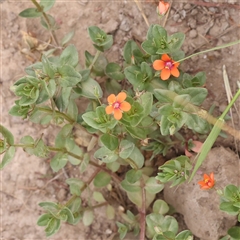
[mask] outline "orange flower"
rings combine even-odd
[[[210,175],[204,174],[204,180],[198,182],[198,183],[201,187],[201,189],[211,189],[214,185],[215,184],[214,175],[212,172]]]
[[[122,117],[122,112],[126,112],[130,110],[131,109],[131,105],[127,102],[123,101],[125,100],[127,96],[125,92],[121,92],[116,96],[113,94],[109,95],[107,99],[108,101],[109,106],[107,106],[105,110],[107,114],[112,114],[113,112],[115,120],[120,120]]]
[[[170,4],[166,2],[162,1],[160,1],[159,4],[158,9],[158,13],[161,15],[165,15],[169,8]]]
[[[163,54],[161,58],[161,60],[155,60],[153,63],[153,68],[156,70],[161,70],[161,74],[160,76],[162,80],[166,80],[169,79],[170,75],[177,77],[180,75],[179,71],[177,67],[178,67],[180,63],[176,62],[173,61],[167,54]]]

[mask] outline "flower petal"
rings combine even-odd
[[[105,111],[107,114],[111,114],[114,110],[113,106],[109,105],[111,106],[107,106],[105,109]]]
[[[118,102],[122,103],[126,98],[127,96],[125,92],[120,92],[117,96],[116,98]]]
[[[120,109],[115,109],[114,112],[114,117],[116,120],[120,120],[122,117],[122,113]]]
[[[164,62],[171,61],[172,60],[167,54],[163,54],[161,58]]]
[[[174,66],[177,67],[180,65],[180,62],[173,62]]]
[[[210,175],[211,180],[215,181],[214,180],[214,174],[212,172]]]
[[[169,69],[164,68],[161,72],[161,75],[160,76],[162,80],[166,80],[169,79],[170,75],[171,74]]]
[[[162,70],[165,66],[165,62],[161,60],[155,60],[153,63],[153,68],[156,70]]]
[[[174,65],[171,70],[171,74],[175,77],[179,77],[180,73],[176,66]]]
[[[158,9],[159,7],[159,14],[160,14],[164,15],[167,11],[170,5],[169,3],[165,3],[164,1],[160,1],[159,4]]]
[[[204,174],[203,178],[204,176],[204,180],[207,179],[211,178],[206,174]]]
[[[114,104],[112,103],[116,102],[116,96],[113,94],[112,94],[108,96],[107,100],[109,104]]]
[[[126,112],[130,110],[131,109],[131,105],[127,102],[123,102],[120,104],[120,108],[121,110]]]

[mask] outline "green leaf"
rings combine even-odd
[[[79,73],[71,66],[65,65],[59,68],[58,67],[58,71],[60,75],[59,82],[62,87],[72,87],[76,86],[76,84],[80,82],[82,77],[81,77],[80,73]]]
[[[132,62],[133,51],[136,50],[140,50],[140,49],[136,43],[132,40],[128,40],[130,41],[127,41],[123,49],[123,55],[124,59],[127,64],[131,64]]]
[[[110,205],[107,205],[106,211],[106,215],[109,220],[113,220],[115,216],[115,208]]]
[[[198,158],[191,175],[189,181],[190,182],[194,176],[199,167],[201,166],[206,157],[208,153],[212,147],[221,130],[221,126],[222,126],[224,122],[221,118],[217,120],[212,129],[210,133],[202,146],[201,151],[201,152],[198,156]]]
[[[236,226],[233,227],[228,230],[228,233],[230,236],[231,237],[235,240],[240,239],[240,227]]]
[[[81,162],[80,158],[79,160],[80,156],[82,159],[82,149],[78,146],[75,144],[74,138],[73,140],[71,137],[70,141],[71,139],[70,144],[74,147],[70,149],[72,150],[68,149],[67,149],[67,145],[66,144],[66,149],[71,152],[73,154],[74,154],[79,157],[79,158],[72,156],[69,154],[68,157],[69,162],[73,165],[79,165]]]
[[[91,39],[95,44],[94,45],[95,48],[102,52],[108,49],[112,46],[113,42],[113,37],[110,35],[108,35],[102,30],[98,27],[96,26],[90,26],[88,29],[88,33]]]
[[[145,187],[146,191],[152,193],[156,194],[157,193],[163,190],[164,186],[164,184],[159,183],[159,181],[154,177],[150,177],[146,182]]]
[[[220,210],[221,210],[228,213],[230,215],[237,215],[239,212],[239,208],[235,206],[234,205],[232,202],[222,202],[220,205]]]
[[[61,46],[63,46],[70,41],[73,37],[75,33],[75,31],[70,31],[72,32],[67,33],[63,38],[61,41]]]
[[[106,67],[105,72],[107,76],[113,79],[118,80],[122,80],[124,79],[124,75],[121,71],[121,67],[116,63],[108,63],[108,65]]]
[[[118,146],[118,138],[116,136],[106,133],[104,134],[100,137],[100,141],[102,142],[105,147],[112,151],[114,151]]]
[[[122,140],[119,147],[119,156],[124,159],[128,158],[130,156],[134,149],[135,145],[131,142],[127,140]]]
[[[61,169],[67,164],[68,160],[68,155],[69,154],[60,152],[58,153],[51,159],[50,164],[51,167],[54,172],[58,172]]]
[[[53,202],[40,202],[38,205],[44,209],[46,211],[54,215],[54,217],[59,210],[60,210],[60,206],[57,204]]]
[[[144,110],[144,112],[143,110],[144,116],[148,116],[151,113],[153,101],[153,94],[149,92],[145,92],[147,93],[144,93],[139,97],[137,101],[140,103]]]
[[[42,16],[42,12],[40,12],[35,8],[30,8],[26,9],[19,13],[19,16],[26,18],[34,18]]]
[[[178,33],[175,33],[169,37],[168,38],[168,48],[172,50],[170,51],[174,51],[173,52],[181,48],[182,45],[185,39],[185,34],[180,32],[176,32]]]
[[[109,184],[111,180],[111,176],[107,173],[102,171],[98,173],[94,179],[93,183],[95,187],[103,187]]]
[[[54,5],[55,4],[55,0],[41,0],[40,3],[40,4],[43,8],[44,12],[46,12],[50,10]]]
[[[54,96],[54,101],[56,105],[60,112],[64,112],[66,109],[69,103],[70,95],[71,95],[72,87],[65,87],[67,88],[62,88],[59,92],[57,96]]]
[[[99,203],[105,202],[106,201],[103,196],[101,192],[94,191],[93,194],[93,199]]]
[[[70,45],[66,47],[61,54],[60,59],[60,64],[63,65],[69,65],[73,67],[76,67],[78,63],[78,52],[75,46],[74,45]]]
[[[167,203],[163,200],[159,199],[155,201],[153,205],[153,213],[156,213],[164,215],[165,214],[169,211],[169,207]]]
[[[135,165],[136,165],[138,169],[142,168],[144,163],[144,157],[141,152],[137,147],[134,147],[134,148],[129,157],[129,158],[133,160],[134,164]],[[133,168],[135,168],[135,166],[134,166],[130,163]]]
[[[0,170],[4,168],[7,164],[11,162],[11,161],[14,157],[15,153],[15,148],[14,146],[10,146],[6,151],[4,155],[0,164]]]
[[[11,132],[0,124],[0,132],[6,140],[9,145],[14,145],[14,137]]]
[[[43,70],[50,78],[53,78],[56,70],[54,68],[52,64],[49,60],[45,55],[42,55],[42,59],[40,60],[42,60]]]
[[[45,29],[50,31],[55,30],[59,29],[58,28],[57,24],[54,17],[48,14],[46,14],[46,15],[48,19],[48,23],[46,20],[42,15],[41,18],[41,24]]]
[[[70,187],[70,193],[73,195],[80,196],[81,194],[81,189],[85,184],[84,182],[77,178],[68,178],[66,181],[66,182]]]
[[[118,159],[118,155],[113,151],[112,151],[105,147],[101,147],[101,148],[97,150],[94,154],[94,158],[95,158],[106,163],[109,163],[114,162]]]
[[[77,85],[80,87],[81,91],[81,95],[87,98],[93,99],[97,99],[102,98],[103,93],[101,88],[98,82],[91,78],[90,78],[86,81],[82,82],[79,84]]]
[[[89,164],[90,158],[89,154],[87,153],[86,152],[83,156],[83,160],[81,162],[80,167],[79,165],[80,173],[83,173],[87,168]]]
[[[59,231],[60,227],[60,223],[61,223],[59,219],[52,218],[49,222],[45,230],[46,234],[47,237],[51,236],[55,234]]]
[[[120,163],[119,163],[115,161],[115,162],[108,163],[106,164],[108,169],[109,169],[113,172],[119,171],[118,170],[120,167]]]
[[[175,98],[177,94],[174,92],[168,90],[162,89],[155,89],[154,92],[154,96],[158,99],[159,103],[172,103],[174,98]]]
[[[207,97],[208,91],[206,88],[190,87],[189,88],[181,90],[180,92],[179,90],[179,94],[184,95],[182,94],[186,94],[190,95],[191,98],[189,102],[191,102],[191,104],[199,106],[205,99]]]
[[[91,64],[93,64],[91,71],[93,73],[97,76],[105,76],[105,69],[108,63],[108,61],[106,57],[102,53],[100,54],[99,55],[97,59],[94,63],[94,65],[93,62],[95,57],[92,55],[87,51],[85,51],[85,61],[86,67],[88,67],[89,68]]]
[[[193,240],[193,236],[191,232],[189,230],[185,230],[181,232],[176,236],[175,240]]]
[[[238,194],[238,195],[240,194],[239,191],[240,191],[237,186],[230,184],[231,185],[227,185],[224,189],[224,196],[228,198],[228,199],[233,201],[235,200],[234,197],[235,196]]]
[[[73,126],[70,124],[66,124],[66,125],[62,127],[62,128],[58,133],[55,139],[55,147],[60,148],[61,148],[65,147],[66,141],[66,139],[72,136],[72,134]]]
[[[90,210],[85,210],[83,214],[83,222],[84,226],[89,226],[93,223],[94,217],[93,210],[89,209]]]
[[[125,225],[119,222],[116,222],[117,226],[118,226],[118,230],[119,236],[121,240],[124,239],[128,231],[128,227]]]
[[[141,191],[140,182],[138,181],[133,184],[128,182],[127,179],[125,179],[121,182],[121,186],[125,191],[130,192],[136,192]]]
[[[142,172],[139,170],[132,169],[130,170],[126,173],[126,177],[125,177],[128,183],[129,182],[131,184],[133,184],[139,180],[142,175]]]
[[[48,148],[45,144],[42,139],[40,139],[36,141],[35,146],[33,153],[36,156],[42,158],[48,157],[49,153],[49,149]]]
[[[134,138],[136,138],[142,140],[146,138],[147,137],[147,133],[145,129],[138,128],[134,127],[126,127],[126,129],[130,135]]]
[[[67,222],[66,221],[71,224],[75,223],[74,222],[74,218],[73,214],[69,208],[65,207],[64,207],[59,214],[60,216],[61,221]]]
[[[51,214],[47,213],[46,213],[42,215],[38,218],[37,225],[40,226],[47,226],[49,222],[53,217]]]
[[[79,197],[78,197],[74,198],[74,199],[69,206],[68,206],[71,211],[73,214],[78,212],[81,206],[82,202],[81,198]]]
[[[70,99],[69,102],[67,109],[67,115],[72,119],[75,121],[77,121],[78,115],[78,108],[76,103],[74,99]]]

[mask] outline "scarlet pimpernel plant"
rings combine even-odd
[[[239,90],[222,115],[217,119],[201,107],[208,93],[205,87],[206,75],[203,71],[192,75],[181,71],[181,62],[193,56],[186,56],[181,48],[185,38],[184,34],[179,32],[169,35],[164,27],[154,24],[149,27],[146,38],[140,46],[132,40],[127,41],[123,50],[123,60],[121,64],[108,61],[103,53],[113,45],[113,37],[96,26],[89,26],[87,31],[95,49],[95,55],[85,50],[85,63],[83,67],[79,62],[78,50],[74,45],[69,43],[74,34],[70,32],[60,40],[56,37],[57,25],[54,17],[46,13],[54,6],[54,0],[36,2],[32,0],[34,8],[25,9],[18,15],[28,18],[40,18],[42,26],[47,29],[56,47],[44,52],[40,60],[25,68],[25,74],[13,84],[11,89],[17,98],[9,112],[13,116],[17,116],[34,123],[46,126],[55,125],[60,129],[53,144],[45,143],[41,135],[36,140],[31,136],[23,136],[17,144],[11,131],[0,125],[0,154],[4,154],[0,165],[1,169],[7,166],[14,157],[16,148],[21,147],[28,154],[43,158],[51,158],[50,165],[53,172],[57,173],[70,164],[79,168],[81,174],[91,167],[97,168],[86,182],[82,177],[66,179],[71,197],[65,202],[59,203],[45,200],[39,204],[43,211],[37,222],[38,225],[44,227],[46,236],[51,236],[58,232],[62,223],[75,224],[81,221],[87,227],[93,223],[95,209],[106,205],[108,218],[114,216],[115,209],[102,193],[101,188],[106,187],[110,188],[115,182],[136,208],[132,213],[129,208],[120,213],[123,220],[117,222],[119,238],[123,239],[130,230],[141,239],[166,239],[185,240],[194,239],[190,230],[178,231],[178,222],[171,214],[170,208],[165,201],[156,198],[157,194],[163,190],[165,183],[171,182],[171,186],[183,184],[192,179],[221,130],[233,135],[237,131],[226,124],[223,120],[227,112],[240,94]],[[222,210],[239,216],[239,187],[231,185],[224,189],[221,206]],[[175,147],[182,147],[188,156],[182,155],[170,159],[160,166],[154,167],[150,162],[158,155],[166,156]],[[75,128],[87,135],[90,140],[87,149],[73,141]],[[199,182],[202,189],[211,189],[215,184],[213,173],[209,175],[205,174],[203,181]],[[160,0],[158,10],[163,16],[169,9],[169,4]],[[186,137],[182,128],[187,129],[199,138],[193,141]],[[196,162],[189,158],[191,149],[200,154]],[[79,109],[76,100],[87,102],[83,111]],[[83,193],[87,188],[90,199],[83,204]],[[208,135],[212,136],[201,147],[198,143]],[[219,49],[239,43],[239,40],[213,49]],[[94,190],[89,186],[93,182]],[[233,229],[230,233],[239,231]],[[98,78],[104,80],[99,83]]]

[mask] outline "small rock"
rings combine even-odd
[[[101,23],[99,26],[99,27],[105,31],[107,33],[111,33],[115,32],[118,28],[119,24],[116,20],[112,19],[111,18],[108,22],[102,25]]]
[[[219,12],[218,11],[218,9],[214,7],[209,7],[209,11],[213,13]]]
[[[173,16],[173,19],[176,23],[180,18],[180,14],[176,14]]]
[[[193,29],[195,29],[197,25],[197,21],[196,18],[190,17],[188,21],[188,26]]]
[[[61,201],[65,200],[67,192],[64,188],[61,188],[58,192],[56,198],[57,196],[58,201],[63,202]]]
[[[222,112],[224,112],[227,106],[228,105],[222,104],[219,106],[219,111]]]
[[[193,30],[190,30],[189,35],[190,38],[196,38],[197,36],[198,35],[196,30],[195,29],[191,29]]]
[[[207,191],[201,190],[197,182],[202,180],[202,174],[200,175],[196,174],[191,183],[185,183],[175,188],[171,188],[167,184],[164,189],[164,195],[165,201],[173,206],[176,210],[178,212],[184,215],[185,222],[189,229],[193,234],[201,239],[208,240],[217,240],[221,237],[227,235],[228,229],[236,224],[237,220],[236,216],[232,216],[224,212],[219,209],[220,197],[215,190],[211,190]],[[216,187],[221,188],[230,184],[238,185],[239,177],[238,173],[239,165],[239,160],[236,154],[230,150],[220,147],[211,150],[199,170],[199,172],[210,174],[213,171],[216,181]]]
[[[127,32],[131,29],[130,25],[131,26],[129,21],[126,17],[125,19],[123,19],[120,25],[120,29],[126,32]]]
[[[19,26],[18,24],[14,24],[12,28],[11,26],[11,31],[15,33],[18,32]]]
[[[18,15],[16,13],[12,12],[10,12],[8,16],[8,17],[10,21],[14,21],[17,17]]]
[[[191,11],[190,15],[194,15],[193,16],[198,14],[198,10],[196,8]]]
[[[186,10],[189,10],[191,8],[191,4],[187,3],[188,4],[185,4],[183,8]]]
[[[186,16],[186,9],[185,11],[184,9],[180,11],[181,19],[184,19]]]
[[[230,42],[231,41],[231,37],[229,35],[225,35],[220,38],[225,42]]]

